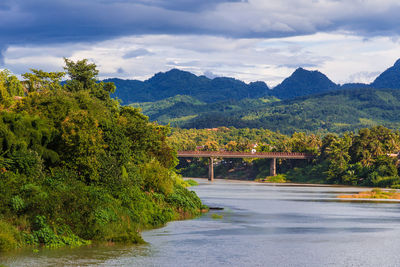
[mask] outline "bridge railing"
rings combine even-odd
[[[281,157],[308,157],[310,158],[314,156],[311,154],[306,153],[290,152],[244,152],[222,151],[176,151],[178,152],[178,156],[192,155],[205,156],[214,156],[229,157],[230,155],[235,156],[241,156],[239,155],[248,156],[253,156],[255,157],[260,156]]]

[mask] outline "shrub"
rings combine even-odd
[[[188,184],[189,188],[191,186],[196,186],[200,184],[196,181],[192,179],[189,179],[184,181]]]
[[[143,186],[146,191],[153,191],[162,193],[168,195],[173,191],[173,186],[174,182],[172,178],[169,170],[164,167],[157,161],[153,159],[152,161],[143,165],[140,170],[140,174],[142,177],[144,182]]]
[[[14,249],[20,246],[20,235],[15,227],[8,223],[4,221],[0,220],[0,252]]]

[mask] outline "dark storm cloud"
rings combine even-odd
[[[13,44],[43,44],[65,42],[83,42],[103,40],[121,36],[139,34],[170,34],[207,33],[212,25],[199,25],[201,18],[201,12],[214,9],[218,4],[229,2],[239,2],[230,0],[206,1],[185,0],[171,1],[146,1],[142,0],[136,1],[115,1],[93,0],[80,1],[52,0],[4,0],[0,5],[0,44],[6,45]]]
[[[192,12],[196,12],[213,8],[219,4],[223,3],[236,2],[247,2],[247,0],[199,0],[176,0],[172,1],[158,0],[143,0],[138,2],[144,5],[155,6],[161,7],[166,9]]]
[[[0,51],[4,51],[11,44],[21,45],[88,42],[106,40],[123,36],[149,34],[190,34],[213,35],[234,38],[265,38],[291,36],[310,34],[323,31],[347,30],[357,35],[371,36],[382,35],[398,35],[400,31],[400,6],[398,2],[390,0],[384,1],[366,1],[358,0],[338,1],[322,0],[318,1],[300,0],[281,0],[272,1],[250,0],[246,1],[234,0],[118,0],[115,1],[102,0],[2,0],[0,4]]]

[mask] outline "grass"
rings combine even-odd
[[[275,176],[268,176],[264,178],[261,178],[254,180],[258,182],[273,183],[283,183],[290,182],[287,179],[285,174],[279,174]]]
[[[353,198],[372,199],[399,199],[400,201],[400,193],[395,190],[385,191],[379,188],[374,188],[373,190],[369,191],[359,192],[358,194],[348,195],[339,195],[338,198]]]
[[[222,219],[223,217],[223,215],[217,214],[212,214],[211,217],[213,219]]]

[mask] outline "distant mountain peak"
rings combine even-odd
[[[127,81],[125,84],[123,80],[113,79],[116,83],[117,89],[113,96],[123,100],[125,104],[136,102],[150,102],[164,99],[178,95],[184,95],[193,97],[197,99],[208,103],[229,100],[238,100],[246,98],[252,98],[265,97],[269,92],[268,86],[264,83],[259,82],[248,84],[242,81],[233,78],[225,77],[218,77],[210,79],[203,75],[199,76],[187,71],[174,68],[164,72],[159,72],[146,81]]]
[[[396,67],[400,68],[400,59],[399,59],[395,62],[394,67]]]
[[[164,79],[166,78],[179,76],[186,77],[197,77],[196,75],[190,72],[181,70],[176,68],[174,68],[164,72],[159,72],[157,73],[152,77],[148,80],[156,80],[160,78]]]
[[[330,80],[327,76],[322,73],[318,71],[311,71],[300,67],[295,70],[290,77],[287,78],[280,84],[273,89],[273,94],[279,98],[289,98],[306,95],[319,93],[330,90],[339,88],[338,86]]]
[[[400,59],[398,59],[393,66],[389,68],[379,75],[371,85],[372,87],[380,89],[383,88],[400,89]]]
[[[298,67],[294,72],[294,73],[299,72],[311,72],[307,70],[302,67]]]

